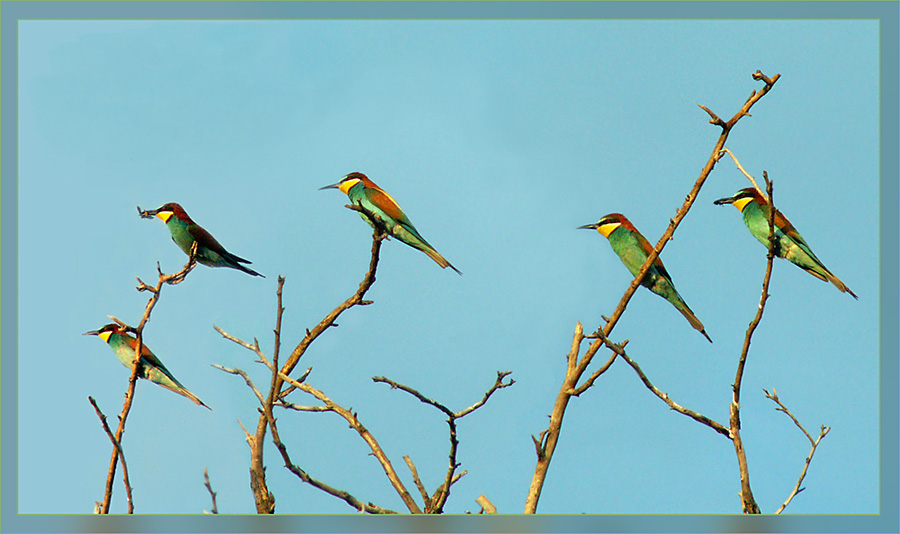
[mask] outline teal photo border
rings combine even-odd
[[[900,174],[898,148],[900,45],[900,1],[809,1],[593,2],[501,1],[497,2],[343,1],[336,2],[250,1],[4,1],[0,3],[0,115],[3,124],[0,133],[0,230],[2,242],[0,261],[0,316],[2,320],[0,339],[2,438],[0,445],[0,531],[5,532],[579,532],[846,532],[867,533],[900,531],[898,481],[900,475],[898,439],[900,366],[898,339],[898,274]],[[867,515],[547,515],[362,516],[358,514],[334,515],[217,516],[205,515],[100,516],[88,515],[18,515],[17,510],[17,191],[17,21],[26,20],[118,19],[239,20],[296,19],[528,19],[781,20],[879,20],[880,39],[880,327],[880,513]],[[822,73],[824,83],[841,73]]]

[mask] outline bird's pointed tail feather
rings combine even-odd
[[[447,260],[440,254],[432,248],[427,248],[422,250],[431,258],[443,268],[449,267],[462,276],[462,272],[456,268]]]
[[[184,396],[192,401],[196,404],[200,406],[206,407],[207,409],[212,410],[209,406],[204,403],[195,395],[191,392],[185,388],[180,389],[182,390],[176,392]]]
[[[703,325],[686,304],[684,304],[683,307],[678,307],[679,311],[681,312],[691,325],[695,329],[701,333],[710,343],[713,343],[711,339],[705,331],[705,329]]]
[[[836,287],[841,291],[848,293],[853,297],[858,300],[858,296],[851,290],[839,279],[829,271],[825,270],[826,275],[828,280]]]

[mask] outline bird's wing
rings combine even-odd
[[[780,211],[776,209],[775,220],[775,224],[777,228],[781,229],[783,233],[796,243],[802,250],[817,262],[821,264],[821,262],[815,255],[805,240],[790,222]]]
[[[405,226],[412,227],[412,224],[398,204],[391,196],[382,190],[369,187],[365,187],[364,192],[368,200],[387,215]]]
[[[633,233],[640,245],[647,255],[650,255],[653,251],[653,247],[643,235],[637,232]],[[671,282],[671,278],[658,255],[653,263],[659,274]],[[643,261],[647,261],[645,257]]]
[[[146,344],[143,344],[141,352],[143,361],[152,366],[165,370],[164,372],[168,374],[168,371],[162,363],[149,349]],[[137,341],[135,337],[125,336],[126,342],[132,352],[136,349]]]
[[[196,224],[189,225],[189,232],[199,244],[227,259],[235,262],[246,263],[251,263],[250,261],[235,255],[227,251],[210,233],[200,226]]]
[[[397,203],[390,195],[382,190],[373,188],[367,187],[365,193],[368,200],[386,214],[398,223],[415,238],[419,240],[428,248],[433,248],[421,235]]]

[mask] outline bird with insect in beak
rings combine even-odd
[[[632,274],[636,276],[654,248],[625,216],[619,213],[613,213],[604,216],[596,223],[578,227],[578,229],[591,229],[596,230],[602,235],[607,238],[613,250]],[[697,330],[712,344],[712,341],[705,331],[704,327],[691,310],[676,289],[669,274],[658,255],[641,281],[641,285],[667,300],[686,318],[693,328]]]
[[[211,234],[191,219],[183,208],[178,203],[168,203],[157,209],[144,211],[137,207],[141,218],[151,218],[155,216],[165,222],[171,234],[172,239],[186,254],[190,255],[193,243],[197,242],[197,250],[195,258],[197,262],[210,267],[227,267],[239,270],[251,275],[265,277],[259,273],[243,265],[252,263],[250,261],[228,252]]]
[[[856,299],[859,298],[844,283],[828,270],[816,256],[804,239],[786,217],[776,208],[774,220],[774,234],[775,240],[773,251],[776,256],[786,259],[820,280],[831,282],[839,290],[847,293]],[[741,211],[743,220],[752,235],[768,249],[769,245],[769,219],[771,212],[770,204],[764,195],[754,187],[740,189],[734,196],[714,200],[715,205],[731,204]]]
[[[461,275],[462,273],[452,265],[427,242],[419,233],[394,199],[366,176],[358,172],[353,172],[345,176],[337,183],[320,188],[320,190],[329,189],[337,189],[348,195],[352,203],[369,212],[389,235],[423,252],[443,268],[449,267]],[[366,213],[360,213],[361,217],[375,230],[375,226]]]
[[[138,376],[148,380],[189,399],[196,404],[211,409],[206,405],[195,395],[182,385],[152,352],[146,345],[142,345],[141,356],[138,372]],[[97,335],[107,343],[124,366],[131,369],[137,346],[137,338],[131,335],[128,328],[115,323],[110,323],[94,331],[85,332],[84,335]]]

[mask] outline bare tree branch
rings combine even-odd
[[[488,514],[496,514],[497,512],[496,508],[486,496],[482,494],[475,500],[482,508],[482,512]]]
[[[230,374],[241,376],[244,380],[246,384],[254,393],[261,405],[265,405],[265,399],[262,394],[249,377],[246,372],[238,368],[229,368],[216,364],[211,364],[211,366]]]
[[[669,406],[673,410],[685,415],[725,436],[730,438],[729,430],[719,423],[695,411],[685,408],[671,399],[668,394],[663,392],[653,385],[637,363],[631,358],[627,354],[624,350],[624,344],[620,345],[616,345],[604,337],[603,341],[612,351],[618,355],[632,367],[646,387]]]
[[[217,332],[225,338],[251,351],[256,353],[258,356],[263,357],[263,354],[259,346],[258,341],[254,339],[254,344],[251,344],[233,336],[214,324],[213,327]]]
[[[431,499],[422,483],[414,464],[409,456],[405,455],[402,459],[407,463],[415,484],[423,499],[426,509],[430,508]]]
[[[511,374],[511,371],[498,371],[496,381],[485,394],[482,399],[471,406],[459,412],[454,415],[455,418],[460,418],[465,416],[479,408],[485,405],[493,393],[500,389],[512,386],[515,382],[515,380],[511,379],[507,382],[503,382],[504,378]]]
[[[272,415],[271,411],[264,411],[263,415],[266,416],[268,425],[271,429],[273,442],[281,455],[286,468],[295,475],[303,482],[323,491],[344,501],[349,505],[361,512],[372,514],[394,514],[397,512],[377,506],[372,503],[363,503],[348,492],[335,488],[310,476],[307,472],[292,462],[286,447],[280,438],[275,418]]]
[[[121,461],[123,476],[123,480],[125,487],[129,514],[133,513],[133,509],[132,488],[130,484],[124,452],[117,438],[114,436],[107,423],[107,419],[100,409],[93,397],[89,396],[88,400],[94,408],[97,415],[101,422],[103,428],[113,445]],[[101,513],[102,507],[102,503],[97,502],[95,509],[95,513]]]
[[[772,271],[775,244],[774,223],[775,207],[773,200],[772,184],[764,170],[763,175],[766,183],[770,209],[769,218],[769,224],[767,262],[759,304],[755,315],[748,327],[738,364],[734,383],[732,384],[733,397],[730,407],[730,432],[738,461],[740,471],[742,508],[744,513],[755,514],[761,514],[760,509],[753,496],[749,478],[749,468],[747,463],[746,454],[740,434],[740,397],[742,380],[752,336],[762,317],[768,295],[768,289]]]
[[[292,462],[286,447],[281,440],[272,410],[274,398],[272,394],[267,398],[262,394],[243,370],[236,368],[229,368],[213,363],[214,368],[243,377],[246,384],[253,392],[261,406],[260,411],[266,419],[267,427],[271,428],[273,441],[282,456],[286,468],[299,477],[302,481],[343,500],[358,510],[367,513],[396,513],[369,503],[364,504],[347,492],[333,487],[312,477],[304,470]],[[300,381],[281,374],[279,378],[295,388],[311,394],[323,402],[326,406],[302,406],[278,400],[277,405],[296,410],[317,412],[328,411],[340,414],[360,433],[370,446],[374,443],[373,453],[379,461],[388,460],[372,436],[356,419],[356,415],[334,403],[320,391]],[[252,345],[230,334],[216,326],[216,330],[224,337],[253,352],[259,356],[259,363],[263,363],[271,372],[277,372],[274,362],[270,362],[261,350],[256,339]],[[261,450],[261,443],[244,428],[247,442],[251,449],[251,458],[255,455],[257,450]],[[261,503],[258,496],[264,489],[256,486],[254,492],[258,508]],[[262,504],[270,503],[274,505],[273,495],[263,495]],[[303,375],[304,380],[309,373],[310,368]],[[251,485],[255,482],[251,471]],[[399,481],[394,472],[395,480]]]
[[[373,381],[388,384],[393,389],[399,389],[412,395],[422,402],[436,408],[448,416],[449,436],[450,441],[449,464],[445,480],[437,489],[431,498],[425,500],[426,506],[425,513],[441,513],[448,497],[450,488],[455,480],[454,473],[459,467],[457,460],[458,438],[457,440],[456,420],[469,414],[483,406],[495,391],[511,386],[516,382],[511,379],[504,383],[504,379],[512,372],[508,371],[498,372],[495,382],[480,401],[465,409],[455,413],[444,405],[432,399],[426,397],[415,389],[396,382],[385,377],[373,377]]]
[[[122,411],[118,417],[119,422],[115,435],[115,439],[118,446],[112,451],[105,488],[104,497],[100,507],[100,513],[108,514],[110,509],[115,473],[122,442],[125,424],[133,402],[136,384],[140,369],[141,356],[143,349],[142,332],[151,315],[152,311],[159,299],[163,284],[175,285],[183,281],[196,264],[195,256],[197,247],[194,242],[188,261],[181,271],[170,275],[164,274],[156,264],[159,275],[158,281],[155,287],[148,286],[138,278],[138,291],[150,291],[152,295],[146,304],[144,313],[137,328],[131,327],[120,320],[110,316],[115,321],[135,334],[136,340],[135,351],[129,380]],[[130,487],[126,486],[128,493],[129,513],[133,513],[133,504],[130,493]]]
[[[431,405],[444,413],[449,417],[453,418],[455,414],[452,410],[440,403],[432,399],[426,397],[416,390],[408,386],[403,385],[385,377],[379,376],[371,378],[375,382],[388,384],[393,389],[399,389],[414,396],[420,401],[425,404]]]
[[[325,412],[332,411],[326,406],[315,406],[299,405],[280,400],[273,406],[281,407],[292,410],[296,411],[305,412]]]
[[[303,391],[315,397],[325,405],[328,409],[344,418],[369,446],[373,454],[381,465],[392,485],[412,513],[422,513],[420,509],[402,482],[380,445],[371,433],[358,419],[357,414],[335,403],[321,391],[307,384],[299,382],[280,372],[282,380]]]
[[[609,369],[615,360],[618,354],[614,349],[609,360],[598,369],[581,385],[571,391],[571,396],[579,396],[593,386],[595,380]],[[587,338],[600,339],[602,335],[602,331],[599,330],[590,336],[584,336]],[[626,339],[619,347],[624,349],[628,342]],[[577,327],[580,328],[580,322]]]
[[[380,251],[381,243],[387,235],[368,210],[347,206],[356,211],[363,213],[372,220],[376,227],[373,238],[369,268],[355,293],[333,310],[312,329],[306,329],[305,335],[281,367],[278,373],[273,372],[268,398],[271,399],[264,406],[263,412],[270,411],[276,399],[283,399],[295,388],[290,386],[282,390],[283,380],[281,376],[290,374],[312,342],[328,328],[337,326],[336,319],[345,311],[354,306],[373,303],[362,298],[374,283]],[[270,514],[275,512],[275,496],[267,487],[263,462],[263,443],[269,419],[274,417],[270,414],[261,413],[254,436],[256,446],[251,446],[251,485],[256,503],[257,512]],[[280,352],[281,337],[281,319],[284,310],[281,299],[281,293],[285,277],[279,276],[277,314],[276,319],[274,359],[277,365]],[[375,510],[380,508],[373,506],[368,509]]]
[[[722,152],[730,155],[739,170],[744,176],[748,178],[754,187],[763,197],[768,198],[763,190],[759,188],[759,187],[753,176],[748,173],[741,164],[735,155],[727,147],[723,147]]]
[[[784,413],[789,416],[794,423],[803,433],[811,443],[811,449],[805,460],[804,466],[798,479],[792,491],[784,502],[777,510],[774,514],[780,514],[792,500],[797,495],[804,490],[801,486],[812,460],[814,454],[820,442],[829,432],[830,428],[823,425],[820,428],[820,435],[814,440],[809,433],[800,423],[797,419],[785,406],[780,400],[774,388],[772,394],[764,389],[765,396],[777,404],[776,410]]]
[[[369,269],[359,287],[355,293],[331,312],[318,324],[311,330],[306,335],[292,352],[285,363],[281,368],[281,373],[287,375],[291,373],[311,343],[328,328],[332,326],[338,317],[345,311],[353,306],[362,305],[364,295],[374,283],[381,245],[387,234],[377,229],[373,236],[370,264]]]
[[[714,148],[698,178],[658,242],[646,259],[644,264],[627,289],[613,313],[602,328],[603,335],[608,337],[643,278],[692,206],[699,192],[718,160],[731,130],[743,116],[748,116],[752,106],[769,91],[781,75],[777,74],[770,79],[758,71],[752,75],[755,80],[761,80],[767,85],[758,91],[754,91],[741,108],[728,122],[723,121],[707,107],[700,105],[711,117],[710,122],[721,127],[722,131]],[[550,415],[551,419],[549,428],[541,434],[540,441],[533,437],[538,453],[537,463],[525,504],[525,513],[535,513],[548,469],[560,435],[563,417],[569,401],[578,388],[577,383],[591,362],[592,358],[604,343],[598,339],[593,342],[573,369],[568,370]]]
[[[217,494],[213,489],[208,475],[208,469],[204,466],[204,485],[207,489],[210,494],[212,502],[212,509],[208,513],[213,514],[218,514],[216,498]],[[207,513],[205,510],[204,513]]]

